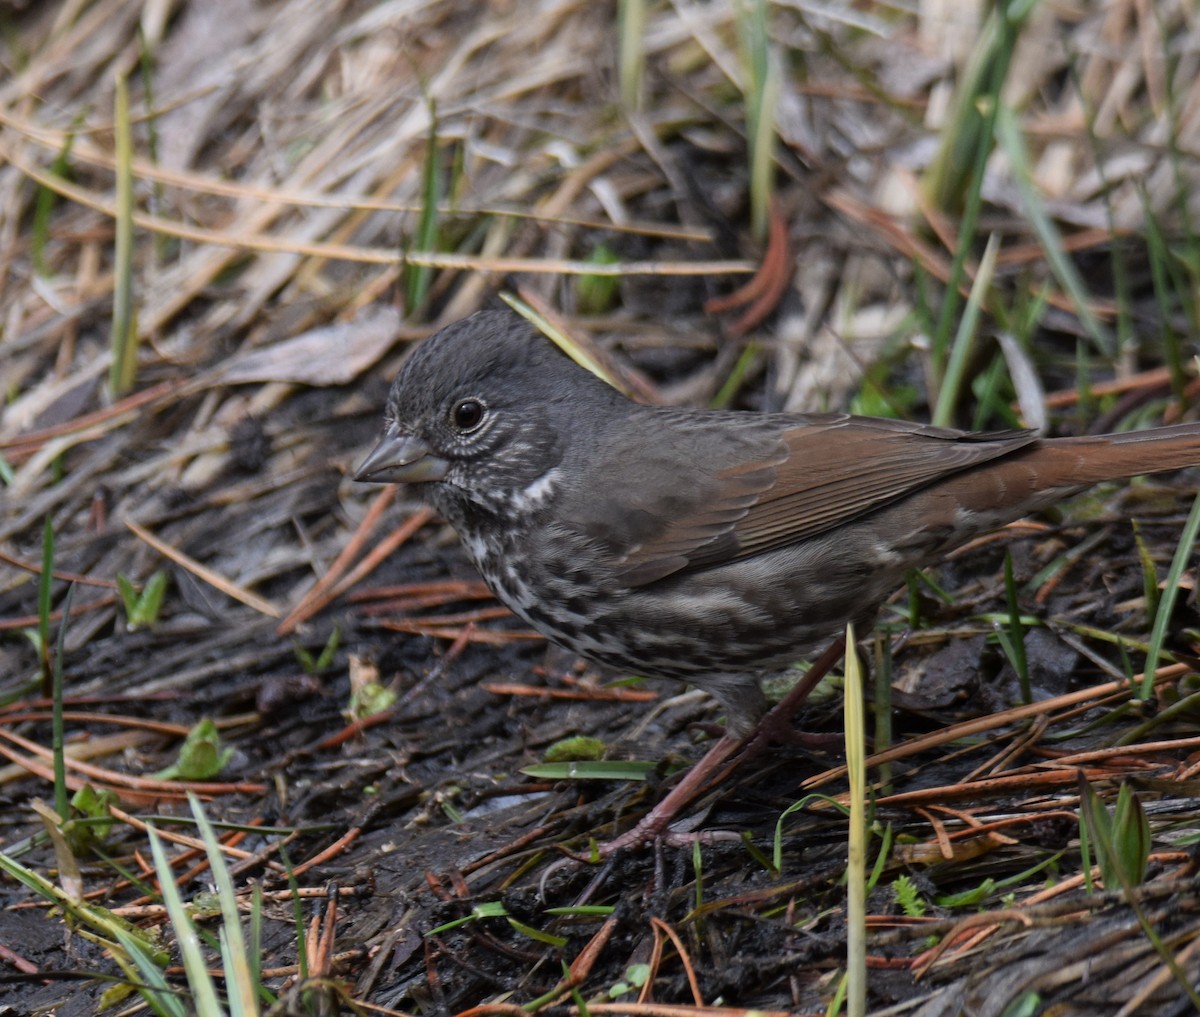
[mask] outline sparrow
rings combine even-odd
[[[382,437],[354,474],[357,481],[420,484],[432,506],[455,528],[468,555],[498,600],[550,640],[595,663],[642,675],[684,680],[719,699],[735,732],[746,733],[766,708],[758,677],[777,671],[827,644],[851,622],[863,633],[909,570],[930,564],[971,539],[1103,481],[1200,464],[1200,423],[1089,437],[1042,438],[1029,431],[974,433],[918,423],[838,414],[786,414],[670,408],[635,403],[574,362],[515,313],[488,311],[450,325],[423,342],[406,361],[387,397]]]
[[[902,584],[909,570],[931,564],[975,537],[1103,481],[1200,464],[1200,423],[1101,436],[1044,438],[1031,431],[975,433],[918,423],[840,414],[725,412],[637,404],[579,365],[514,312],[489,310],[447,326],[419,345],[405,361],[387,396],[382,436],[354,474],[358,481],[416,484],[458,534],[468,555],[498,600],[553,642],[594,663],[640,675],[681,680],[709,692],[726,711],[728,736],[721,759],[754,729],[768,707],[758,681],[831,643],[852,623],[859,634],[868,632],[884,599]]]

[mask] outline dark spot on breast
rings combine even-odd
[[[531,621],[545,625],[550,625],[553,619],[550,613],[539,604],[535,602],[527,607],[525,611]]]
[[[577,642],[580,628],[577,624],[559,619],[554,624],[554,628],[560,639],[570,644]]]
[[[610,640],[611,634],[610,630],[592,623],[577,625],[577,630],[587,638],[597,643],[603,643]],[[621,657],[597,654],[597,659],[601,659],[608,663],[621,660]]]

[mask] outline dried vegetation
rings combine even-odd
[[[175,939],[150,871],[145,818],[190,816],[182,794],[190,787],[219,831],[243,911],[261,922],[261,977],[278,1012],[520,1013],[528,1005],[604,1013],[827,1012],[846,960],[841,754],[780,750],[747,766],[694,806],[689,822],[717,836],[694,852],[664,847],[540,878],[563,844],[580,850],[641,814],[691,746],[691,722],[715,719],[703,697],[577,680],[489,601],[443,527],[404,493],[357,487],[346,476],[373,436],[387,384],[411,341],[512,291],[607,345],[662,401],[930,415],[997,428],[1044,402],[1055,431],[1193,417],[1200,270],[1200,19],[1184,0],[1005,3],[1006,20],[973,3],[655,2],[631,26],[642,63],[622,55],[616,5],[568,1],[0,0],[0,662],[4,853],[62,890]],[[878,876],[868,900],[868,999],[872,1013],[1183,1013],[1200,972],[1195,803],[1197,749],[1192,572],[1165,581],[1196,479],[1188,474],[1081,498],[1066,514],[991,537],[896,598],[893,697],[891,747],[869,760]],[[120,953],[24,885],[0,876],[0,1013],[93,1013],[101,1006]],[[62,836],[38,799],[55,797],[48,679],[58,665],[65,683],[66,788],[111,788],[116,824],[90,844]],[[665,760],[648,785],[532,779],[518,773],[567,734],[599,737],[613,757]],[[165,779],[185,737],[206,716],[220,734],[198,743],[217,765]],[[196,898],[209,880],[194,841],[169,848],[185,898]],[[1167,647],[1140,698],[1136,682],[1156,619]],[[381,715],[343,717],[381,686],[399,696]],[[807,725],[840,731],[839,698],[814,703]],[[161,605],[150,602],[135,603],[158,571],[168,577]],[[39,585],[50,521],[55,581]],[[980,323],[956,335],[965,307]],[[1021,669],[1037,702],[1022,706]]]

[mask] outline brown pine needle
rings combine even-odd
[[[179,550],[163,541],[135,522],[127,519],[124,524],[138,537],[161,554],[198,578],[231,598],[240,602],[269,617],[276,618],[281,617],[282,611],[269,601],[238,586]]]
[[[769,231],[767,247],[759,270],[749,282],[726,296],[711,299],[705,302],[704,311],[709,314],[721,313],[740,307],[746,308],[742,315],[726,330],[731,338],[740,338],[762,323],[779,304],[791,280],[794,268],[788,232],[788,223],[777,200],[773,198],[770,205]]]
[[[576,701],[591,701],[634,702],[638,703],[653,702],[660,698],[654,691],[617,688],[568,689],[560,688],[549,688],[509,682],[483,682],[480,687],[493,694]]]
[[[396,486],[388,486],[379,492],[354,533],[341,550],[329,568],[280,623],[276,629],[276,635],[283,636],[289,634],[300,624],[319,611],[336,597],[333,590],[349,565],[365,545],[383,513],[394,499],[397,491]]]

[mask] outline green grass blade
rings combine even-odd
[[[1157,617],[1158,607],[1161,597],[1156,564],[1139,522],[1135,518],[1132,523],[1136,548],[1142,571],[1143,591],[1145,599],[1147,618],[1151,620]]]
[[[30,244],[31,254],[35,273],[44,276],[48,274],[45,256],[51,217],[59,199],[55,191],[39,184],[34,212]],[[66,134],[64,143],[49,170],[52,175],[66,179],[70,168],[70,154],[75,138],[74,130]]]
[[[625,109],[635,111],[640,109],[645,58],[644,39],[646,28],[646,0],[618,0],[619,51],[618,56],[620,98]]]
[[[155,826],[151,823],[146,827],[163,902],[171,922],[193,999],[195,1013],[200,1017],[218,1017],[223,1014],[215,984],[206,967],[201,941],[194,924],[185,907],[174,878],[174,874]]]
[[[253,963],[244,936],[233,882],[220,844],[198,798],[189,792],[189,804],[205,847],[207,857],[219,900],[222,922],[219,933],[225,970],[226,988],[231,1014],[235,1017],[258,1017],[257,986]]]
[[[996,118],[997,137],[1007,157],[1027,215],[1055,276],[1074,304],[1077,316],[1099,351],[1108,356],[1115,356],[1116,348],[1113,336],[1091,309],[1091,300],[1082,277],[1065,251],[1061,235],[1052,220],[1034,183],[1028,153],[1015,116],[1011,110],[1002,106]]]
[[[957,318],[967,259],[971,254],[983,202],[982,191],[988,159],[995,142],[995,124],[1001,104],[1002,91],[1020,33],[1036,0],[1015,0],[1004,7],[996,7],[985,22],[956,93],[955,110],[942,130],[941,146],[922,182],[923,189],[937,208],[952,212],[963,209],[951,268],[931,345],[931,363],[935,382],[940,383],[951,331]]]
[[[65,759],[65,734],[63,712],[63,665],[66,637],[76,585],[71,582],[65,595],[52,669],[52,744],[56,811],[64,821],[70,816],[69,793],[66,776]]]
[[[177,990],[169,983],[161,970],[137,939],[122,929],[114,929],[114,936],[132,962],[140,979],[136,984],[137,990],[148,1007],[161,1017],[188,1017],[188,1008]],[[133,982],[133,971],[127,961],[119,956],[117,951],[110,951],[110,955]]]
[[[1114,844],[1112,834],[1113,821],[1080,770],[1079,775],[1080,811],[1080,830],[1088,829],[1106,879],[1105,890],[1114,891],[1120,886],[1127,904],[1134,914],[1142,929],[1144,935],[1195,1008],[1200,1011],[1200,993],[1180,966],[1174,955],[1147,917],[1137,898],[1134,884],[1120,863],[1117,848]],[[1111,886],[1107,881],[1110,875],[1115,879]]]
[[[43,697],[49,697],[52,693],[52,667],[50,657],[50,619],[52,599],[53,572],[55,553],[55,542],[51,517],[47,515],[43,525],[41,572],[39,576],[38,597],[38,625],[37,632]]]
[[[865,751],[866,740],[863,677],[861,664],[857,654],[853,624],[847,626],[846,635],[844,714],[847,766],[850,804],[847,877],[847,1011],[850,1017],[865,1017],[867,996],[866,943],[867,845]]]
[[[938,395],[932,422],[944,427],[951,423],[964,381],[965,372],[980,317],[992,280],[999,248],[999,238],[993,234],[989,239],[970,292],[967,304],[959,324],[944,377],[939,387]]]
[[[553,763],[535,764],[521,768],[520,772],[532,777],[554,780],[613,780],[644,781],[657,767],[656,763],[646,761],[626,760],[605,760],[595,761],[578,760]]]
[[[1032,702],[1032,691],[1025,644],[1025,630],[1021,615],[1013,571],[1012,557],[1010,552],[1006,552],[1004,566],[1004,576],[1009,617],[1008,634],[1011,646],[1011,662],[1018,677],[1023,703],[1028,704]]]
[[[776,141],[775,112],[779,103],[782,76],[776,59],[771,52],[767,0],[740,0],[738,22],[744,67],[747,138],[750,166],[751,233],[760,243],[767,237],[770,202],[773,190],[775,145]]]
[[[1164,359],[1171,373],[1173,393],[1182,406],[1186,400],[1185,390],[1189,379],[1181,359],[1180,342],[1174,323],[1176,318],[1174,308],[1180,305],[1187,306],[1189,288],[1159,223],[1151,208],[1149,196],[1142,190],[1140,194],[1144,210],[1145,244],[1153,292],[1160,320],[1164,349]]]
[[[127,83],[123,73],[116,78],[114,127],[116,152],[116,203],[112,332],[112,361],[110,366],[109,385],[114,396],[120,396],[132,389],[136,376],[138,345],[133,307],[133,207],[132,134]]]
[[[1194,501],[1179,540],[1157,608],[1145,664],[1143,681],[1138,693],[1139,698],[1147,699],[1153,695],[1154,679],[1159,663],[1166,636],[1166,631],[1179,591],[1179,584],[1188,563],[1200,529],[1200,492]]]
[[[892,676],[891,635],[877,632],[873,644],[873,654],[875,683],[873,701],[873,753],[883,753],[893,745]],[[878,768],[878,786],[886,791],[890,788],[892,776],[891,762],[884,762]]]
[[[430,122],[422,176],[422,203],[414,249],[422,254],[436,250],[438,237],[440,192],[438,122],[435,102],[431,96],[428,100]],[[433,266],[410,264],[407,268],[407,297],[406,312],[411,315],[424,305],[433,277]]]
[[[566,334],[557,328],[544,317],[517,296],[507,292],[500,292],[499,297],[514,310],[532,324],[574,361],[617,390],[629,394],[627,387],[602,364],[583,349]]]

